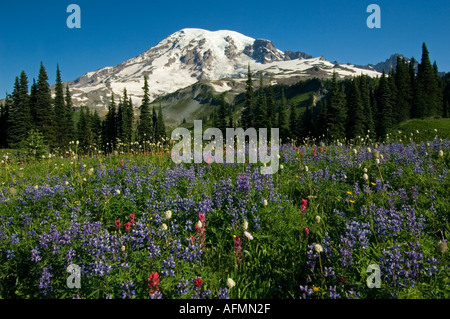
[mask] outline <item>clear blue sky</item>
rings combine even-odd
[[[0,0],[0,98],[4,98],[6,90],[11,93],[15,77],[24,69],[30,81],[37,76],[41,60],[47,70],[51,85],[55,80],[56,63],[60,66],[63,81],[72,80],[88,72],[107,66],[113,66],[135,56],[153,46],[167,36],[183,28],[201,28],[209,30],[233,30],[254,38],[263,38],[271,40],[281,50],[303,51],[314,56],[323,56],[328,60],[342,63],[365,64],[383,61],[394,53],[400,53],[420,60],[422,42],[426,42],[432,63],[435,59],[440,71],[450,72],[450,0],[421,1],[375,0],[356,0],[352,1],[318,0],[296,1],[274,0],[177,1],[171,0],[125,0],[36,0],[30,1]],[[366,25],[367,14],[366,9],[373,2],[381,7],[381,29],[369,29]],[[66,25],[68,5],[74,3],[81,7],[81,29],[69,29]]]

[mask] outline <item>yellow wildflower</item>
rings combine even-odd
[[[320,290],[320,288],[315,286],[314,284],[313,286],[313,291],[315,292],[319,292]]]
[[[350,200],[350,204],[351,202],[352,204],[356,202],[354,200]]]
[[[347,192],[348,195],[352,195],[352,192],[348,191]]]

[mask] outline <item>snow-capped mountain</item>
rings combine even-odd
[[[171,93],[200,81],[210,81],[211,86],[218,92],[228,91],[233,87],[231,82],[245,81],[249,64],[252,72],[263,72],[264,76],[276,82],[291,78],[330,77],[334,71],[342,77],[364,74],[371,76],[379,76],[380,72],[361,68],[347,64],[341,65],[327,61],[322,57],[314,57],[302,52],[281,51],[275,47],[271,41],[262,39],[254,39],[237,32],[225,30],[215,31],[187,28],[174,33],[163,40],[153,47],[139,55],[113,67],[106,67],[96,71],[88,73],[73,81],[69,82],[75,106],[86,105],[93,107],[107,107],[112,92],[116,96],[121,96],[124,88],[132,99],[136,108],[140,105],[143,93],[144,76],[148,77],[151,100]]]

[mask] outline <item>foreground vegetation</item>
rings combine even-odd
[[[18,161],[12,152],[3,151],[0,166],[0,298],[449,298],[449,257],[447,240],[450,234],[449,215],[449,140],[434,139],[427,142],[414,142],[420,132],[409,141],[375,144],[363,139],[346,146],[338,142],[331,144],[282,145],[280,152],[280,170],[275,175],[261,175],[257,165],[241,164],[192,164],[176,165],[171,161],[168,146],[144,154],[120,153],[84,157],[75,153],[69,156],[46,156],[38,161]],[[368,265],[379,265],[381,273],[381,288],[368,288]],[[80,266],[80,285],[69,289],[67,268],[70,264]]]

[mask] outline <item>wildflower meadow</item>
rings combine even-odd
[[[450,233],[449,217],[450,197],[450,141],[439,138],[438,133],[432,140],[400,142],[396,139],[375,143],[363,138],[346,143],[285,143],[280,146],[279,158],[280,168],[276,174],[261,175],[259,164],[173,163],[170,157],[170,144],[147,152],[116,152],[109,155],[82,156],[72,144],[73,152],[30,161],[20,159],[11,152],[2,151],[0,173],[0,298],[115,299],[279,299],[376,299],[404,298],[441,299],[450,297],[448,238]]]

